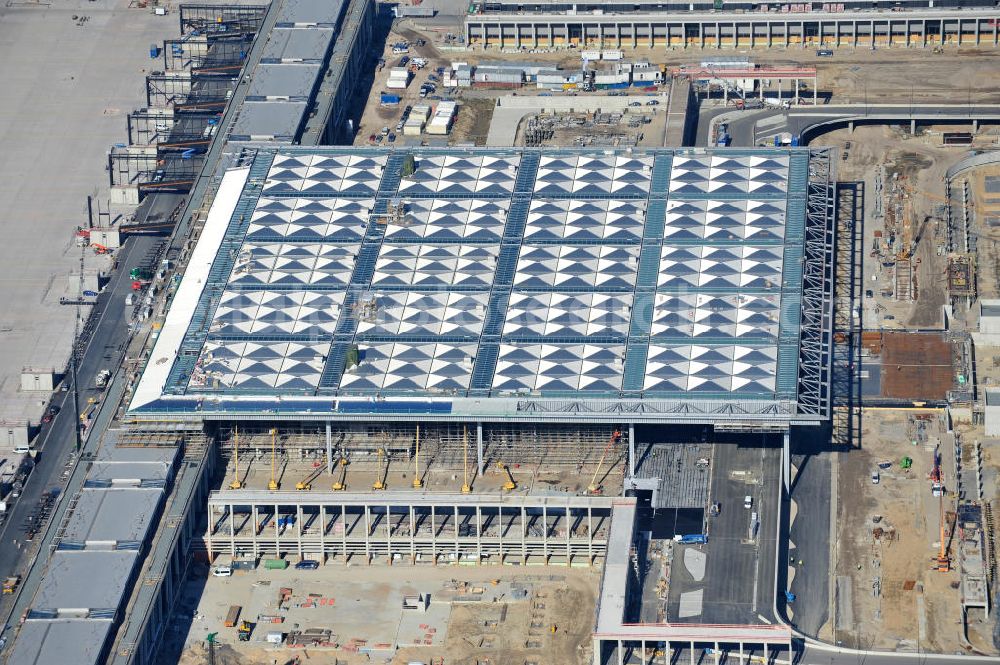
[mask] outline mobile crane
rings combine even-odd
[[[325,464],[321,463],[315,463],[315,468],[306,478],[296,483],[296,490],[301,491],[306,491],[311,489],[311,484],[323,471]]]
[[[507,480],[502,487],[503,490],[508,491],[513,491],[517,489],[517,484],[508,465],[498,461],[497,467],[506,474]]]
[[[600,473],[607,455],[611,448],[620,441],[621,437],[620,431],[616,429],[611,435],[608,442],[605,447],[600,458],[597,468],[587,489],[589,494],[600,494],[603,488],[598,481],[598,477]]]

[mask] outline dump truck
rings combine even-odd
[[[5,595],[9,594],[13,594],[17,588],[20,582],[20,576],[12,576],[5,579],[3,583],[3,589],[2,593]]]
[[[238,605],[232,605],[229,609],[224,624],[228,628],[236,627],[242,608]]]

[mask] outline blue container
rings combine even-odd
[[[800,139],[798,135],[792,137],[791,142],[791,146],[793,147],[797,147],[801,144],[799,143]]]
[[[380,98],[380,104],[384,106],[389,105],[398,105],[401,100],[400,96],[393,94],[387,94],[383,93]]]
[[[776,147],[780,147],[781,145],[781,141],[780,136],[775,136],[774,141],[774,146]]]
[[[156,59],[159,55],[160,50],[158,44],[151,44],[149,52],[151,59]]]

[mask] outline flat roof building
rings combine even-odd
[[[418,149],[402,153],[366,149],[284,148],[258,151],[251,167],[228,173],[128,411],[136,419],[233,419],[264,415],[273,419],[494,421],[607,421],[611,412],[625,422],[717,422],[747,419],[788,424],[823,420],[828,408],[822,349],[829,341],[829,187],[826,152],[806,149],[726,150]]]

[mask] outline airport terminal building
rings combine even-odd
[[[131,400],[128,415],[136,421],[312,420],[324,423],[415,421],[450,423],[699,423],[739,429],[780,429],[829,419],[829,381],[824,364],[830,342],[832,223],[828,155],[815,149],[667,150],[404,149],[279,148],[258,150],[249,165],[226,174],[189,266]]]

